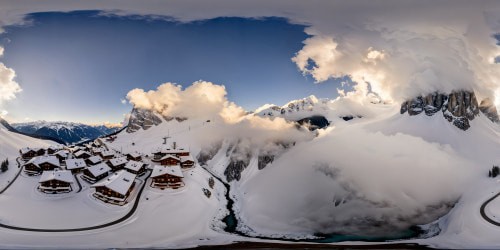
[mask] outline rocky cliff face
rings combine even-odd
[[[137,108],[133,108],[132,112],[131,113],[128,125],[126,130],[128,133],[132,133],[137,131],[142,128],[142,129],[146,130],[155,125],[162,123],[162,121],[161,116],[150,110],[141,109]]]
[[[436,93],[432,93],[425,96],[419,96],[402,104],[400,111],[401,115],[407,112],[411,116],[418,115],[423,112],[428,116],[432,116],[441,111],[444,118],[457,127],[465,131],[470,127],[470,121],[474,119],[479,113],[479,106],[474,92],[466,91],[456,91],[449,94]]]
[[[496,107],[491,99],[487,98],[487,99],[482,100],[479,106],[480,111],[493,122],[495,123],[499,123],[500,121]]]

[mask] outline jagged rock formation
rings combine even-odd
[[[142,129],[146,130],[155,125],[162,123],[162,120],[160,115],[154,113],[153,111],[144,109],[136,108],[134,107],[131,113],[127,129],[126,131],[129,133],[132,133],[137,131],[142,128]]]
[[[401,106],[400,113],[403,114],[407,112],[411,116],[418,115],[423,112],[429,116],[433,116],[441,110],[444,117],[455,126],[465,131],[470,127],[470,121],[474,119],[479,113],[479,106],[474,92],[468,91],[454,91],[448,95],[440,93],[432,93],[425,96],[419,96],[411,100],[404,102]]]
[[[240,160],[234,160],[232,159],[224,172],[225,177],[226,175],[226,180],[229,182],[235,180],[239,181],[241,178],[241,174],[246,167],[248,166],[249,162],[250,161]]]
[[[235,180],[239,181],[241,178],[241,174],[245,168],[249,165],[251,157],[251,153],[249,147],[243,146],[241,141],[239,141],[231,147],[230,146],[226,152],[226,156],[230,157],[230,161],[224,172],[225,177],[228,182]]]
[[[483,100],[482,100],[479,106],[480,111],[493,122],[495,123],[499,123],[500,121],[496,107],[492,101],[488,98],[487,98]]]
[[[222,142],[218,142],[220,143],[217,143],[208,148],[203,148],[198,155],[197,158],[198,163],[203,166],[203,165],[207,165],[208,160],[209,161],[218,153],[222,146]]]
[[[178,122],[183,122],[189,118],[184,117],[180,117],[166,116],[159,114],[155,111],[144,109],[134,107],[131,112],[126,132],[132,133],[142,129],[146,130],[153,126],[159,125],[164,121],[168,122],[174,120]]]
[[[258,158],[258,169],[261,170],[265,168],[268,164],[273,162],[274,160],[275,155],[259,155]]]

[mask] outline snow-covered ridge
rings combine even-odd
[[[105,125],[89,125],[80,123],[57,121],[53,122],[45,121],[33,121],[35,122],[17,123],[11,124],[15,129],[27,134],[35,135],[48,136],[59,139],[67,144],[80,142],[94,139],[98,137],[112,133],[120,128],[114,127],[109,127]]]
[[[41,120],[39,121],[28,122],[18,123],[12,123],[11,125],[15,127],[25,127],[29,126],[35,129],[46,128],[55,129],[53,130],[67,129],[71,130],[76,128],[79,127],[83,127],[85,126],[99,128],[105,127],[106,128],[115,128],[115,126],[109,126],[105,124],[99,125],[92,125],[80,123],[73,122],[59,121],[49,121]]]
[[[278,106],[273,104],[266,104],[256,109],[254,114],[261,116],[270,116],[275,117],[279,116],[288,119],[292,120],[296,120],[312,115],[320,115],[326,112],[328,103],[332,101],[328,99],[319,99],[313,95],[300,99],[291,101],[282,106]]]

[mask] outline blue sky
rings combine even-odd
[[[6,49],[2,62],[16,71],[17,81],[23,89],[16,99],[6,104],[6,108],[18,121],[28,117],[34,120],[60,120],[90,123],[119,122],[123,120],[123,115],[133,108],[120,102],[132,88],[154,89],[163,82],[174,82],[186,86],[200,79],[227,86],[228,99],[250,111],[266,103],[283,104],[290,100],[304,97],[313,94],[319,97],[337,97],[338,80],[315,85],[313,79],[303,76],[291,59],[303,46],[302,42],[308,37],[304,32],[304,26],[291,24],[281,18],[250,19],[238,18],[220,18],[186,23],[164,20],[156,20],[135,16],[126,17],[104,16],[95,11],[81,11],[66,13],[56,12],[29,14],[28,19],[32,21],[27,25],[6,27],[6,32],[0,35],[0,45]]]

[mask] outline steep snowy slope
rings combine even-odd
[[[19,154],[19,149],[25,147],[49,147],[50,145],[54,145],[58,144],[52,141],[36,139],[31,137],[11,132],[4,126],[0,123],[0,159],[7,157],[11,158],[13,161]]]
[[[101,229],[67,232],[57,232],[47,233],[26,230],[22,231],[12,230],[0,227],[0,240],[5,248],[57,248],[63,246],[70,246],[76,248],[108,248],[113,247],[132,248],[195,246],[204,243],[213,238],[212,244],[231,242],[238,237],[220,233],[222,226],[220,221],[227,211],[225,210],[224,187],[217,181],[212,189],[209,185],[209,178],[212,176],[197,165],[194,169],[183,172],[185,187],[177,190],[158,190],[150,187],[149,179],[141,196],[121,207],[103,203],[92,196],[93,190],[88,183],[80,180],[81,191],[75,181],[72,193],[60,195],[45,195],[36,190],[40,177],[21,174],[13,184],[0,197],[0,202],[3,208],[0,213],[0,223],[31,229],[76,229],[98,225],[118,220],[134,209],[134,200],[139,199],[136,211],[126,220]],[[15,161],[19,147],[46,147],[51,144],[6,131],[3,127],[0,129],[1,149]],[[132,150],[126,147],[136,140],[127,136],[135,135],[124,132],[108,147]],[[143,134],[142,146],[151,145],[143,150],[133,150],[148,154],[154,145],[161,145],[161,136],[163,132],[158,131],[158,135],[151,136],[150,140]],[[130,197],[137,197],[139,189],[134,189]],[[203,189],[210,190],[212,196],[206,197]],[[136,186],[142,186],[143,178],[138,178]],[[25,216],[26,214],[38,214],[34,217]],[[17,173],[15,168],[11,173]]]
[[[325,129],[310,131],[286,122],[278,115],[264,116],[249,114],[238,123],[228,123],[217,117],[180,119],[169,119],[141,110],[133,130],[120,132],[112,142],[106,142],[107,146],[123,153],[138,152],[148,156],[165,141],[190,150],[197,163],[194,169],[184,172],[186,187],[176,191],[159,191],[146,186],[136,211],[131,218],[120,224],[101,230],[52,235],[50,241],[38,233],[7,231],[0,235],[0,239],[5,246],[13,246],[29,235],[24,246],[57,247],[60,242],[81,248],[98,247],[181,247],[229,242],[243,238],[223,232],[225,224],[221,221],[228,213],[224,184],[219,179],[228,184],[238,226],[237,231],[250,236],[297,238],[311,238],[321,235],[331,241],[368,239],[375,240],[413,236],[410,226],[429,223],[430,232],[442,232],[430,238],[410,241],[439,246],[458,246],[468,240],[468,248],[500,246],[495,237],[498,230],[482,220],[479,214],[479,207],[496,189],[497,183],[486,175],[489,168],[500,160],[496,152],[500,151],[498,126],[480,114],[470,121],[470,128],[464,131],[453,125],[441,116],[415,116],[401,115],[398,107],[394,105],[362,103],[346,98],[339,98],[324,105],[319,113],[332,123]],[[102,216],[113,219],[119,216],[130,207],[117,209],[112,206],[96,207],[90,196],[90,189],[86,186],[80,194],[58,200],[58,207],[70,209],[82,203],[88,208],[85,215],[94,219],[80,220],[76,218],[59,221],[58,226],[85,225]],[[12,199],[17,195],[28,192],[34,181],[21,176],[22,181],[13,185],[4,199]],[[14,202],[0,213],[1,220],[29,225],[25,219],[11,213],[18,204]],[[58,216],[46,209],[43,217],[34,222],[40,228]],[[51,206],[55,204],[43,198],[38,198],[29,202]],[[216,176],[214,189],[209,187],[209,179]],[[129,240],[116,243],[114,234]],[[202,189],[210,190],[212,195],[208,199]],[[356,119],[343,119],[347,115],[354,115]],[[91,216],[101,209],[102,215]],[[489,214],[497,211],[490,206]]]
[[[460,201],[439,223],[443,235],[422,241],[439,246],[459,247],[445,238],[451,234],[460,235],[473,242],[464,246],[473,247],[498,247],[500,243],[494,236],[500,231],[479,217],[479,206],[498,190],[498,183],[486,177],[489,169],[500,161],[499,127],[482,114],[478,114],[475,119],[470,121],[470,128],[465,131],[453,125],[441,116],[415,116],[401,115],[396,108],[384,109],[366,107],[377,114],[374,118],[339,126],[321,132],[320,137],[312,141],[302,142],[281,156],[269,166],[239,183],[235,183],[241,220],[246,225],[241,228],[257,235],[300,237],[317,233],[340,233],[349,235],[397,237],[399,231],[402,235],[412,225],[430,222],[447,213],[455,201]],[[380,232],[392,232],[388,236]],[[482,238],[480,232],[486,232]]]
[[[19,155],[19,149],[25,147],[48,147],[51,145],[56,145],[57,143],[47,140],[42,140],[9,131],[8,126],[10,125],[4,120],[0,125],[0,161],[5,161],[3,160],[8,159],[10,165],[8,171],[4,173],[0,173],[0,189],[6,186],[17,172],[17,166],[16,159]]]

